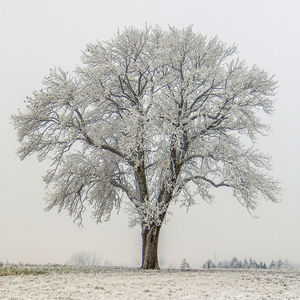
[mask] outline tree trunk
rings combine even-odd
[[[158,256],[158,246],[160,227],[162,226],[158,226],[154,224],[147,229],[142,229],[142,269],[159,269]]]

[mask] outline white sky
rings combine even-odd
[[[149,1],[119,0],[102,1],[56,0],[0,0],[0,93],[1,97],[0,124],[0,191],[0,261],[44,263],[64,263],[75,253],[83,250],[91,252],[117,264],[138,264],[140,255],[140,237],[139,228],[131,229],[127,227],[128,223],[126,214],[114,215],[109,223],[96,225],[87,217],[82,228],[77,227],[66,213],[58,214],[54,211],[44,212],[45,203],[43,199],[45,192],[41,177],[47,169],[47,163],[38,163],[34,157],[20,163],[16,155],[16,134],[10,122],[10,115],[16,113],[18,108],[24,108],[24,99],[40,88],[42,79],[52,66],[60,66],[71,71],[80,61],[81,52],[87,43],[110,38],[118,29],[128,25],[142,26],[146,23],[151,24],[183,26],[193,24],[194,30],[210,36],[218,35],[225,43],[238,45],[240,56],[250,64],[256,64],[277,77],[280,86],[277,97],[276,112],[268,121],[273,127],[272,134],[259,140],[258,148],[272,155],[274,167],[272,174],[283,182],[282,203],[276,204],[263,202],[257,211],[258,219],[252,217],[238,203],[229,192],[218,191],[215,205],[211,206],[201,202],[186,213],[185,209],[172,208],[173,215],[161,231],[159,254],[171,264],[178,266],[184,256],[193,267],[199,266],[208,258],[229,259],[233,256],[254,258],[258,260],[285,259],[300,263],[300,194],[299,190],[300,168],[300,119],[299,80],[300,58],[300,2],[289,0],[243,0],[209,0],[153,0]]]

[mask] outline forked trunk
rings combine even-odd
[[[144,229],[142,232],[142,269],[159,269],[158,256],[158,246],[160,227],[162,226],[159,226],[152,224],[149,229]]]

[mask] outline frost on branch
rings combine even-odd
[[[230,188],[237,200],[250,211],[255,209],[260,198],[276,202],[279,191],[278,183],[267,174],[271,159],[254,148],[257,134],[266,134],[269,129],[262,119],[265,114],[270,115],[273,110],[273,98],[277,85],[273,78],[256,66],[250,67],[236,56],[236,46],[227,46],[217,38],[209,39],[205,36],[193,32],[191,26],[180,30],[171,26],[167,31],[155,26],[142,29],[128,28],[116,34],[111,40],[88,45],[82,56],[82,64],[71,74],[59,69],[53,69],[45,79],[42,90],[34,92],[32,97],[27,99],[26,111],[13,116],[20,143],[19,154],[21,160],[35,152],[40,160],[48,159],[52,160],[52,167],[44,179],[49,187],[48,208],[66,209],[75,220],[81,222],[82,212],[90,205],[97,221],[107,220],[115,207],[119,210],[122,200],[129,201],[133,224],[140,224],[144,231],[154,225],[161,226],[171,202],[176,200],[187,206],[193,205],[199,196],[206,201],[213,201],[211,188],[220,187]]]

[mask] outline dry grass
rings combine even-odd
[[[46,274],[47,272],[47,270],[43,268],[32,268],[22,267],[14,265],[7,265],[9,266],[4,266],[0,267],[0,276],[7,276],[14,275],[12,276],[23,275],[37,275]]]

